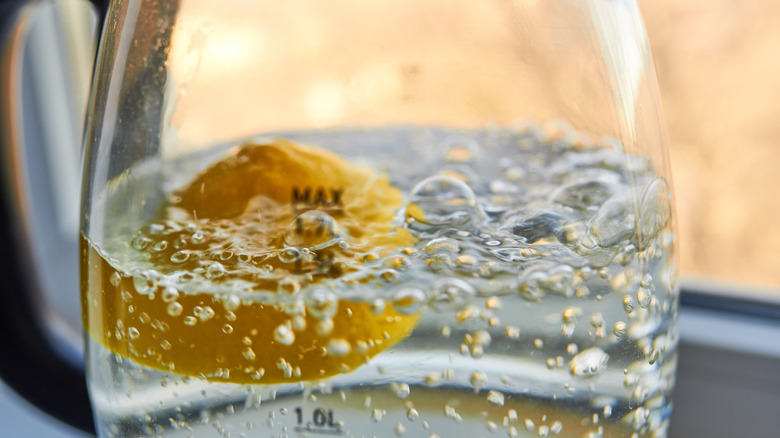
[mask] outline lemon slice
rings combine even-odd
[[[83,320],[91,336],[113,352],[145,366],[215,381],[270,384],[314,380],[352,371],[411,333],[420,315],[399,313],[390,304],[378,305],[370,299],[339,300],[335,286],[343,276],[388,253],[413,244],[416,239],[406,230],[392,224],[403,198],[385,177],[367,168],[354,165],[323,149],[280,140],[266,144],[246,143],[196,177],[189,185],[175,194],[154,221],[132,241],[139,257],[154,267],[154,273],[188,280],[190,284],[209,284],[221,292],[199,292],[170,283],[161,284],[153,274],[120,272],[83,239],[82,244]],[[271,293],[273,300],[254,300],[252,293]],[[251,284],[252,292],[230,289]],[[370,275],[361,281],[372,287]]]

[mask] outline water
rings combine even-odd
[[[244,149],[223,160],[224,150],[165,164],[151,163],[111,186],[104,208],[118,213],[105,221],[102,233],[83,240],[84,305],[88,339],[90,389],[101,436],[401,436],[666,437],[677,350],[676,316],[677,306],[668,186],[645,157],[625,155],[613,140],[592,144],[570,135],[548,135],[532,125],[524,129],[446,130],[403,128],[379,131],[298,133],[284,138],[316,145],[314,149],[287,144]],[[128,200],[146,190],[143,208],[128,207]]]

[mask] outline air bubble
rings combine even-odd
[[[350,353],[352,349],[351,345],[348,340],[337,338],[329,341],[326,348],[327,353],[331,356],[336,357],[341,357],[346,355]]]
[[[652,181],[648,186],[643,196],[639,209],[639,221],[640,247],[644,249],[648,246],[651,240],[655,239],[660,231],[668,222],[671,216],[671,191],[668,185],[664,179],[660,177]]]
[[[520,335],[520,331],[519,327],[510,325],[509,325],[505,327],[505,333],[506,337],[512,339],[516,340],[519,339]]]
[[[220,262],[215,262],[208,266],[206,273],[206,276],[211,279],[216,279],[222,277],[226,273],[226,269]]]
[[[140,334],[137,328],[133,327],[129,327],[127,331],[128,337],[132,340],[138,339],[140,336]]]
[[[441,376],[435,373],[431,373],[427,375],[426,376],[423,381],[423,384],[430,387],[435,386],[437,386],[440,382],[441,384]]]
[[[158,242],[154,245],[152,246],[151,250],[154,252],[160,252],[165,250],[168,246],[168,242],[163,240]]]
[[[411,391],[409,385],[406,383],[401,383],[399,384],[395,384],[393,385],[395,394],[398,398],[403,399],[407,399],[409,396]]]
[[[150,279],[146,278],[142,276],[133,276],[133,284],[138,294],[145,295],[149,294],[154,292],[155,288],[155,283]]]
[[[582,309],[578,307],[568,307],[563,310],[562,315],[562,322],[566,324],[572,324],[576,322],[582,314]]]
[[[435,176],[423,180],[411,191],[405,213],[409,227],[419,231],[427,231],[444,227],[451,227],[462,228],[475,224],[481,216],[480,209],[475,194],[465,183],[449,177]]]
[[[168,315],[174,316],[178,316],[181,315],[184,310],[184,308],[181,304],[181,303],[175,301],[171,303],[167,306]]]
[[[285,245],[293,247],[299,247],[313,249],[321,249],[335,244],[343,240],[342,232],[336,220],[328,214],[318,210],[310,210],[300,215],[288,226],[283,238]]]
[[[290,323],[285,323],[276,327],[273,333],[273,336],[276,341],[277,342],[284,345],[290,345],[294,343],[295,339],[295,335],[293,331]]]
[[[415,287],[407,287],[400,289],[393,294],[393,306],[397,312],[409,315],[419,312],[426,300],[425,292]]]
[[[600,374],[606,370],[609,358],[608,354],[599,348],[595,347],[584,350],[575,356],[569,363],[570,372],[573,376],[584,377],[590,377]]]
[[[171,302],[167,307],[167,313],[171,316],[175,317],[180,316],[183,312],[183,307],[180,303],[176,302]]]
[[[644,287],[640,287],[637,292],[637,302],[641,308],[647,308],[650,304],[653,295],[651,291]]]
[[[109,281],[112,286],[117,287],[120,285],[121,281],[121,275],[117,272],[115,272],[110,276]]]
[[[456,422],[456,423],[460,423],[462,422],[462,418],[460,414],[458,414],[454,407],[448,404],[444,406],[444,409],[445,415],[450,419]]]
[[[161,295],[162,301],[166,303],[170,303],[176,301],[179,297],[179,293],[177,289],[169,286],[164,289]]]
[[[327,318],[329,319],[322,319],[318,321],[315,327],[315,330],[318,335],[323,336],[329,335],[334,329],[334,324],[333,319]]]
[[[613,332],[615,336],[619,339],[624,337],[626,335],[627,331],[627,326],[625,322],[619,321],[614,324],[613,328]]]
[[[279,260],[285,263],[292,263],[296,262],[300,260],[302,256],[301,252],[298,248],[290,247],[292,248],[287,248],[280,252],[278,256]]]
[[[198,245],[202,244],[205,240],[207,236],[206,235],[203,231],[195,231],[190,238],[190,242],[194,245]]]
[[[253,361],[256,359],[256,355],[252,348],[248,347],[242,351],[242,355],[248,360]]]
[[[419,413],[416,409],[412,408],[408,409],[406,416],[409,421],[415,421],[418,417],[419,419]]]
[[[596,213],[590,222],[590,229],[598,244],[603,248],[613,247],[632,236],[635,231],[636,216],[635,214],[634,200],[626,193],[612,197],[603,204]]]
[[[241,305],[241,301],[239,297],[235,295],[231,294],[226,297],[223,301],[223,307],[228,311],[233,311],[238,309]]]
[[[139,235],[134,238],[131,243],[132,247],[137,250],[140,251],[144,249],[148,246],[151,241],[150,239],[144,236]]]
[[[338,298],[336,294],[329,290],[324,288],[314,288],[307,293],[305,300],[306,307],[310,314],[315,317],[321,319],[328,319],[333,317],[338,307]]]
[[[476,294],[476,290],[468,283],[462,280],[454,278],[444,278],[436,281],[433,286],[433,293],[434,299],[432,304],[434,308],[439,311],[458,310],[462,308],[469,303]]]
[[[486,300],[486,306],[485,304],[486,309],[491,310],[499,310],[503,307],[502,306],[501,300],[497,297],[491,297]]]
[[[562,186],[555,191],[552,196],[553,201],[559,204],[579,210],[585,210],[594,209],[601,205],[605,205],[605,202],[618,192],[619,186],[614,180],[605,178],[601,179],[585,179],[572,182]]]
[[[447,162],[454,163],[463,163],[471,161],[480,155],[480,151],[481,147],[477,141],[471,138],[463,136],[453,136],[443,140],[442,147],[444,150],[444,157]]]
[[[635,303],[633,299],[630,295],[625,295],[622,301],[624,309],[627,314],[632,312],[633,311],[635,307]]]
[[[211,319],[215,316],[215,312],[211,307],[207,306],[196,306],[194,309],[194,315],[201,321],[207,321]]]
[[[534,243],[542,239],[549,238],[555,238],[562,235],[565,221],[563,216],[553,212],[545,211],[534,208],[522,208],[509,213],[506,216],[502,221],[501,229],[510,232],[514,235],[522,238],[529,243]]]
[[[457,254],[461,251],[460,245],[457,240],[448,238],[436,238],[438,239],[433,239],[427,243],[424,249],[426,253],[453,255]]]
[[[485,372],[477,371],[471,374],[470,382],[472,386],[475,390],[475,392],[478,391],[487,384],[487,376]]]
[[[301,285],[295,278],[291,277],[286,277],[279,280],[278,287],[279,292],[281,292],[289,294],[293,294],[299,291],[301,287]]]
[[[475,320],[480,316],[480,312],[479,308],[475,305],[470,305],[465,308],[457,313],[455,317],[456,322],[459,324]]]
[[[488,392],[487,397],[488,402],[495,405],[502,406],[504,405],[505,401],[505,396],[504,394],[500,392],[495,390],[492,390]]]
[[[519,192],[518,186],[512,183],[506,181],[500,180],[494,180],[489,183],[489,188],[492,193],[500,195],[509,195],[514,194]]]
[[[305,330],[307,326],[306,318],[301,315],[296,315],[292,318],[291,322],[291,326],[295,332],[301,332]]]

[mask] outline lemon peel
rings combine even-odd
[[[416,239],[406,230],[392,224],[403,199],[400,191],[371,169],[351,164],[332,152],[279,139],[270,143],[250,143],[234,149],[227,156],[198,175],[189,185],[176,193],[161,211],[162,218],[184,217],[200,223],[228,224],[251,221],[252,239],[243,241],[232,236],[221,242],[214,234],[195,241],[193,230],[178,228],[163,234],[166,242],[186,242],[193,255],[222,248],[222,260],[216,264],[196,255],[177,258],[182,246],[171,245],[145,254],[158,272],[202,271],[217,284],[234,279],[252,283],[255,290],[282,294],[276,302],[265,302],[225,293],[171,291],[171,285],[138,285],[138,276],[120,272],[83,238],[81,245],[84,324],[91,336],[111,351],[148,367],[211,380],[238,383],[286,383],[320,379],[351,371],[406,337],[414,328],[420,315],[398,313],[390,303],[377,307],[368,300],[337,300],[325,315],[302,303],[301,288],[338,278],[391,251],[413,245]],[[260,278],[238,268],[247,262],[281,275]],[[299,248],[309,257],[297,258]]]

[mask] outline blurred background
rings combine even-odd
[[[747,2],[735,0],[639,0],[656,66],[669,133],[671,162],[676,192],[680,238],[681,274],[688,281],[718,281],[721,287],[738,288],[744,293],[780,296],[780,164],[780,26],[780,2],[773,0],[755,0]]]

